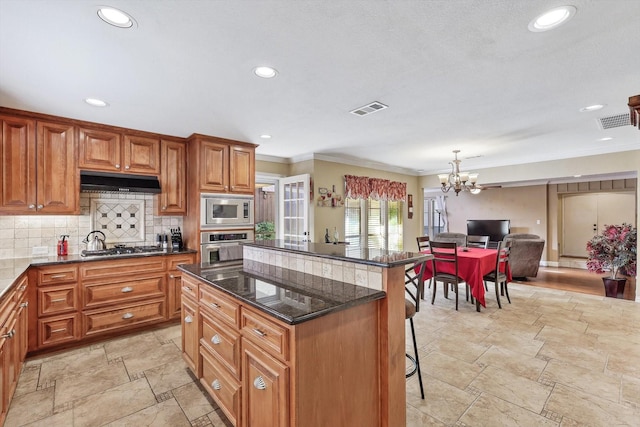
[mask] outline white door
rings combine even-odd
[[[300,243],[313,240],[309,232],[309,219],[310,187],[310,174],[298,175],[279,179],[279,217],[278,238],[288,243]]]
[[[624,222],[635,225],[636,211],[636,201],[634,192],[615,193],[599,193],[570,195],[563,197],[563,251],[562,256],[577,257],[587,257],[586,244],[593,236],[601,232],[605,225],[618,225]]]

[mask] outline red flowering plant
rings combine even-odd
[[[605,225],[604,229],[601,234],[594,236],[587,244],[588,257],[587,264],[587,269],[591,272],[601,273],[610,272],[610,277],[615,279],[619,273],[626,276],[635,276],[637,265],[637,229],[629,223],[624,223],[621,225]]]

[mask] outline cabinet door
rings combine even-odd
[[[36,144],[35,121],[31,120],[4,116],[0,116],[0,122],[2,129],[0,136],[0,176],[1,180],[0,197],[0,213],[22,213],[35,212],[36,202]]]
[[[121,134],[102,130],[97,130],[89,128],[79,128],[79,169],[97,170],[113,172],[121,170]]]
[[[199,358],[199,324],[197,303],[184,296],[182,298],[182,319],[181,323],[182,329],[182,346],[183,358],[189,367],[196,375],[199,379],[201,376]]]
[[[236,193],[244,193],[253,194],[255,185],[255,150],[252,148],[237,146],[232,146],[230,150],[230,191]]]
[[[176,270],[168,273],[167,281],[168,315],[169,319],[176,319],[180,317],[181,311],[181,284],[182,280],[180,271]]]
[[[8,353],[7,348],[11,345],[6,338],[0,338],[0,425],[3,425],[9,406],[8,385],[6,380],[9,363],[8,362]],[[4,336],[6,332],[5,328],[0,328],[0,335]]]
[[[129,173],[157,175],[160,173],[160,139],[138,136],[125,135],[123,149],[123,158],[124,162],[123,171]]]
[[[289,426],[289,373],[287,367],[258,348],[243,338],[242,343],[243,351],[242,374],[242,426],[249,427],[270,427],[274,426],[285,427]]]
[[[217,192],[229,192],[229,147],[228,145],[205,141],[202,141],[200,147],[200,187],[202,191]]]
[[[186,147],[184,143],[180,142],[161,140],[161,170],[160,179],[162,192],[160,193],[157,214],[160,215],[186,215]]]
[[[42,122],[37,122],[37,213],[65,213],[70,214],[79,213],[79,178],[76,165],[76,143],[73,125]]]

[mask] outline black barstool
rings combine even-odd
[[[406,353],[406,357],[410,360],[413,366],[411,370],[406,373],[406,379],[417,373],[419,381],[422,400],[424,397],[424,391],[419,360],[415,331],[413,318],[419,309],[419,301],[424,292],[424,275],[426,268],[427,260],[415,264],[410,268],[415,272],[417,269],[418,273],[414,275],[407,275],[407,279],[405,282],[405,290],[411,299],[405,299],[405,319],[409,320],[411,328],[411,332],[414,352],[414,357]],[[415,286],[415,291],[410,288]],[[407,272],[411,271],[407,268]]]

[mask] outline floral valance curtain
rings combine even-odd
[[[345,197],[353,199],[366,199],[371,198],[377,200],[404,201],[406,197],[406,183],[377,178],[372,178],[357,176],[345,175]]]

